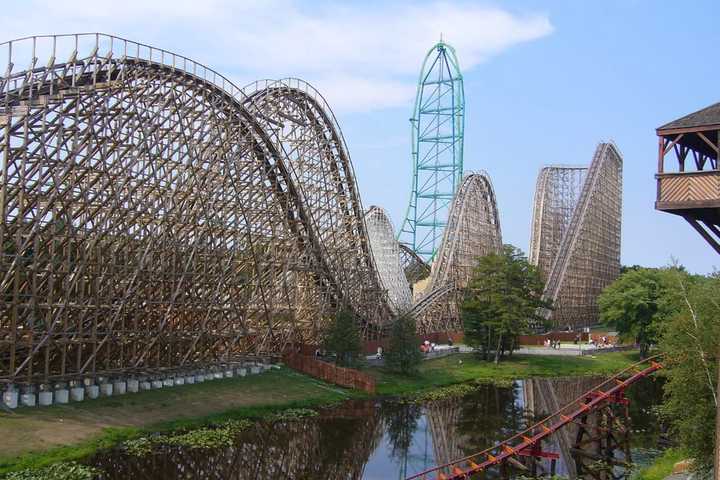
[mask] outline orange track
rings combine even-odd
[[[630,366],[579,397],[548,417],[525,430],[486,450],[424,471],[406,478],[406,480],[424,479],[453,480],[468,479],[472,475],[502,463],[509,458],[533,451],[533,447],[539,447],[542,440],[550,436],[558,430],[575,421],[578,417],[602,407],[609,401],[620,400],[625,389],[637,381],[664,367],[656,361],[663,355],[656,355]]]

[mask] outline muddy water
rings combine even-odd
[[[231,447],[215,449],[193,449],[182,447],[162,447],[151,454],[140,457],[132,456],[119,449],[99,454],[88,461],[105,472],[105,479],[400,479],[435,465],[485,449],[521,430],[535,419],[554,411],[597,384],[600,379],[599,378],[537,379],[517,382],[511,387],[484,386],[468,396],[416,405],[402,404],[392,400],[352,401],[322,412],[319,417],[270,423],[261,423],[239,434]],[[632,429],[630,440],[632,461],[646,464],[658,454],[659,426],[652,408],[661,398],[661,386],[650,380],[643,380],[628,391]],[[576,468],[571,451],[575,433],[569,430],[544,447],[561,455],[556,467],[557,474],[575,478]],[[512,477],[512,472],[493,472],[485,478]],[[624,457],[623,451],[614,455],[620,459]]]

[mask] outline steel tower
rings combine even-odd
[[[441,40],[426,54],[420,74],[413,115],[411,119],[413,174],[411,195],[406,215],[398,236],[400,242],[410,247],[425,260],[432,261],[441,243],[450,205],[462,178],[463,170],[464,99],[463,82],[455,50]]]

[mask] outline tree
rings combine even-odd
[[[544,284],[537,268],[529,263],[522,251],[511,245],[504,245],[501,253],[487,255],[479,259],[465,293],[461,308],[466,343],[475,348],[487,360],[492,353],[495,363],[498,363],[507,349],[511,353],[517,345],[517,336],[527,330],[532,323],[545,321],[537,314],[539,308],[551,308],[550,304],[542,299]]]
[[[675,297],[680,299],[680,305],[672,317],[660,325],[660,346],[665,355],[664,361],[667,380],[664,387],[665,399],[661,412],[668,422],[674,435],[693,458],[701,471],[709,470],[717,453],[718,432],[720,393],[720,350],[720,305],[717,295],[720,290],[720,275],[710,277],[692,276],[678,269],[667,272]]]
[[[662,269],[642,268],[628,270],[602,292],[598,299],[601,323],[616,329],[623,339],[630,339],[639,345],[641,358],[646,358],[651,344],[657,343],[660,324],[677,310],[679,302],[670,285],[670,276],[674,271],[681,272],[678,267]]]
[[[392,326],[388,350],[385,355],[385,364],[390,369],[405,374],[412,374],[417,372],[418,365],[422,362],[422,355],[419,349],[418,342],[416,335],[416,323],[414,318],[410,315],[403,315],[398,318]]]
[[[355,318],[351,311],[347,309],[341,309],[337,314],[327,334],[325,341],[325,349],[336,354],[338,364],[344,366],[351,366],[355,364],[358,356],[362,350],[360,335],[356,323]]]
[[[635,271],[643,269],[643,267],[639,265],[635,264],[634,264],[630,266],[622,265],[620,268],[620,273],[622,274],[626,273],[630,271]]]

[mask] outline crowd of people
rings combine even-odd
[[[597,339],[590,335],[589,334],[587,343],[590,347],[597,348],[611,348],[616,346],[612,342],[607,336],[603,335]],[[551,339],[549,338],[544,340],[543,345],[545,348],[560,349],[561,347],[561,343],[559,339]],[[575,345],[579,345],[582,341],[580,333],[575,338],[573,342]]]
[[[560,349],[561,347],[560,340],[558,340],[546,339],[544,342],[544,346],[547,348]]]
[[[426,340],[420,345],[420,349],[422,353],[427,353],[434,352],[436,348],[436,344],[427,340]]]

